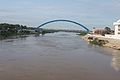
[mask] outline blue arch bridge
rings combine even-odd
[[[88,28],[81,24],[77,22],[70,20],[59,19],[57,20],[53,20],[46,22],[42,24],[38,27],[37,26],[37,30],[35,31],[39,32],[43,32],[41,31],[44,29],[40,28],[48,24],[56,22],[68,22],[78,25],[83,28],[84,28],[86,32],[89,32],[90,30]]]

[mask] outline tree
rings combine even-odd
[[[111,29],[109,27],[105,27],[106,34],[111,34]]]

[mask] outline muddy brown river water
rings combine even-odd
[[[35,37],[31,35],[31,36],[23,38],[12,39],[8,39],[0,41],[0,80],[120,80],[120,51],[115,50],[108,48],[106,48],[95,46],[90,45],[87,43],[74,33],[70,33],[60,32],[59,33],[47,34],[44,36]]]

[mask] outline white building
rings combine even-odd
[[[114,29],[114,35],[110,35],[106,34],[105,37],[110,38],[116,39],[120,39],[120,20],[117,21],[113,23]]]
[[[115,36],[118,37],[120,37],[120,20],[118,20],[118,21],[113,23],[115,32]]]

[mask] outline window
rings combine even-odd
[[[117,30],[120,31],[120,29]]]
[[[118,28],[120,28],[120,25],[118,25]]]

